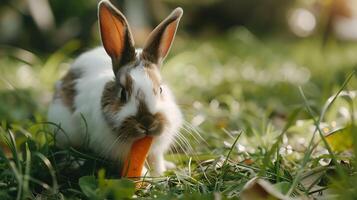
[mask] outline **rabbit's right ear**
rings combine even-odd
[[[128,63],[135,60],[135,51],[133,38],[128,24],[126,19],[122,13],[117,9],[107,0],[102,0],[99,5],[99,23],[102,43],[107,53],[111,58],[113,63],[113,70],[116,75],[119,69],[119,68]]]

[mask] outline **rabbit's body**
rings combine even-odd
[[[163,154],[169,147],[182,123],[182,115],[169,88],[161,81],[160,66],[170,47],[180,18],[183,10],[177,9],[162,23],[155,29],[149,38],[143,50],[135,50],[128,25],[124,16],[107,1],[102,1],[99,7],[100,28],[104,48],[98,48],[84,53],[76,59],[66,75],[57,83],[53,101],[49,108],[48,119],[61,127],[56,132],[56,144],[61,147],[71,146],[76,147],[81,147],[85,145],[101,156],[122,163],[129,152],[133,141],[148,135],[154,138],[149,152],[148,163],[153,170],[151,175],[160,175],[168,167],[163,158]]]
[[[101,100],[105,84],[114,79],[110,58],[106,53],[103,48],[97,48],[84,53],[76,59],[69,70],[67,75],[71,73],[77,74],[75,78],[68,80],[63,79],[57,82],[56,86],[55,97],[49,109],[48,117],[49,121],[53,122],[59,125],[64,130],[58,130],[56,140],[58,146],[64,147],[69,146],[80,147],[88,144],[90,148],[104,156],[114,159],[119,159],[118,153],[125,149],[121,149],[116,154],[114,148],[108,156],[109,145],[116,140],[116,135],[110,134],[111,130],[103,117],[101,107]],[[63,84],[71,84],[75,92],[71,104],[65,102],[70,97],[66,97],[62,90],[64,90]]]

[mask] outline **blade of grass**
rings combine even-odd
[[[320,125],[321,119],[317,120],[315,118],[313,114],[313,112],[303,91],[301,87],[299,87],[299,90],[302,97],[306,105],[306,108],[308,112],[312,118],[314,122],[314,124],[319,134],[331,157],[333,163],[337,165],[338,164],[336,160],[335,154],[333,152],[331,148],[327,142],[321,129],[320,130]]]
[[[36,153],[34,155],[40,158],[44,164],[45,164],[49,171],[52,179],[52,190],[53,194],[57,193],[58,191],[58,186],[57,179],[55,173],[55,171],[49,159],[47,158],[42,154],[38,152],[34,152]]]
[[[14,162],[10,161],[10,166],[16,178],[18,183],[17,188],[18,188],[17,195],[16,199],[19,200],[22,198],[23,183],[22,172],[22,167],[20,159],[18,155],[15,138],[11,130],[9,130],[8,129],[9,139],[6,138],[5,142],[6,142],[11,151],[13,158]],[[14,163],[16,164],[13,164]]]
[[[340,95],[346,87],[347,85],[351,80],[356,73],[357,70],[356,69],[352,71],[347,77],[338,91],[333,97],[334,98],[329,98],[324,106],[318,119],[319,124],[323,118],[324,118],[325,114],[328,109],[335,101]]]
[[[228,160],[233,150],[236,146],[236,144],[238,141],[243,132],[242,129],[238,134],[234,142],[229,150],[229,151],[223,163],[221,168],[222,172],[219,177],[218,180],[223,181],[225,175],[227,171],[227,167],[228,168],[227,166],[226,168]],[[216,191],[220,191],[221,189],[222,184],[219,184],[218,188],[217,188],[218,190]]]
[[[26,158],[25,167],[25,171],[23,175],[23,197],[21,198],[26,198],[30,196],[29,194],[32,193],[29,190],[29,177],[31,177],[30,173],[31,165],[31,153],[27,141],[25,144]]]
[[[88,131],[88,125],[87,121],[82,113],[80,113],[81,119],[83,120],[85,127],[85,138],[82,143],[81,146],[85,145],[83,146],[87,148],[88,146],[89,148],[90,139]]]

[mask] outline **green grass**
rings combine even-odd
[[[76,41],[72,41],[53,54],[40,57],[28,51],[11,47],[3,47],[4,58],[0,60],[0,78],[1,149],[0,154],[0,199],[26,199],[30,198],[69,199],[119,199],[132,198],[185,199],[214,199],[220,197],[238,199],[258,199],[250,196],[263,190],[269,191],[270,197],[284,195],[292,197],[330,199],[355,199],[357,195],[356,159],[357,143],[356,113],[357,99],[356,58],[357,45],[330,41],[323,47],[319,38],[303,40],[274,37],[259,39],[245,29],[240,28],[229,32],[219,38],[177,38],[175,46],[162,71],[164,77],[170,84],[185,115],[185,124],[171,151],[167,155],[167,159],[176,163],[177,168],[168,172],[162,177],[145,177],[146,189],[135,190],[132,181],[118,178],[118,172],[113,163],[98,157],[87,149],[59,149],[55,147],[50,127],[55,125],[46,122],[46,109],[51,98],[53,84],[69,66],[80,46]]]

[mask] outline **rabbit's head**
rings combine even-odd
[[[134,47],[134,41],[127,21],[123,14],[118,10],[108,1],[104,0],[99,5],[99,24],[102,42],[107,54],[111,57],[112,63],[112,67],[115,78],[113,81],[107,83],[104,89],[101,104],[103,115],[115,134],[119,134],[123,141],[127,140],[129,141],[143,137],[147,135],[158,136],[162,134],[168,129],[176,128],[180,115],[171,93],[168,87],[162,83],[160,69],[163,61],[169,51],[175,35],[178,24],[183,12],[181,8],[176,9],[163,21],[155,28],[149,36],[142,50],[136,50]]]

